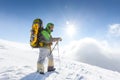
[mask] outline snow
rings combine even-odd
[[[0,80],[120,80],[120,73],[113,71],[112,71],[95,66],[86,64],[71,60],[67,59],[62,55],[64,54],[60,53],[60,58],[58,55],[57,51],[53,51],[55,52],[52,54],[56,54],[54,56],[56,71],[52,72],[47,72],[47,60],[46,58],[45,65],[45,71],[46,71],[45,75],[41,75],[37,73],[36,72],[36,64],[38,57],[38,49],[32,49],[28,44],[24,44],[13,42],[2,40],[0,39],[0,73]]]

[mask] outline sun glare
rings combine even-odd
[[[75,25],[74,24],[70,24],[67,20],[66,22],[66,26],[67,24],[66,29],[67,30],[65,30],[67,35],[70,37],[73,37],[75,35],[76,31]]]

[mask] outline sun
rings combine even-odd
[[[76,28],[74,24],[70,23],[67,21],[66,22],[66,30],[65,30],[67,35],[70,37],[73,37],[74,36],[76,32]]]

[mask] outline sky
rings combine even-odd
[[[74,40],[78,40],[85,37],[93,37],[101,39],[106,38],[106,35],[108,31],[110,25],[119,24],[120,20],[120,15],[119,17],[120,11],[120,1],[118,0],[0,0],[0,38],[18,42],[29,43],[30,29],[31,29],[32,21],[36,18],[40,18],[43,20],[44,28],[48,22],[51,22],[55,24],[55,28],[53,33],[52,33],[55,37],[59,36],[63,38],[63,43],[67,43],[70,41]]]
[[[76,53],[73,55],[76,57],[75,55],[79,55],[76,59],[81,61],[84,62],[110,69],[120,71],[120,65],[117,65],[117,69],[116,67],[113,67],[120,62],[120,49],[119,51],[120,45],[120,0],[0,0],[0,39],[3,39],[18,42],[25,43],[29,43],[30,37],[30,31],[32,24],[33,20],[37,18],[41,18],[43,21],[44,27],[46,27],[46,24],[50,22],[54,23],[55,27],[55,28],[52,34],[53,37],[60,37],[63,39],[60,45],[67,45],[68,50],[66,50],[65,51],[67,54],[69,49],[70,51]],[[106,66],[110,64],[111,61],[112,67]],[[101,63],[105,62],[103,61],[106,61],[106,65]],[[97,59],[92,57],[100,57]],[[117,62],[116,64],[114,63]]]

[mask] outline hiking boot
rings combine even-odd
[[[44,72],[39,72],[40,74],[44,74]]]
[[[44,72],[39,72],[38,70],[36,71],[40,74],[44,74]]]
[[[55,71],[57,69],[55,68],[52,66],[53,67],[48,67],[48,72]]]

